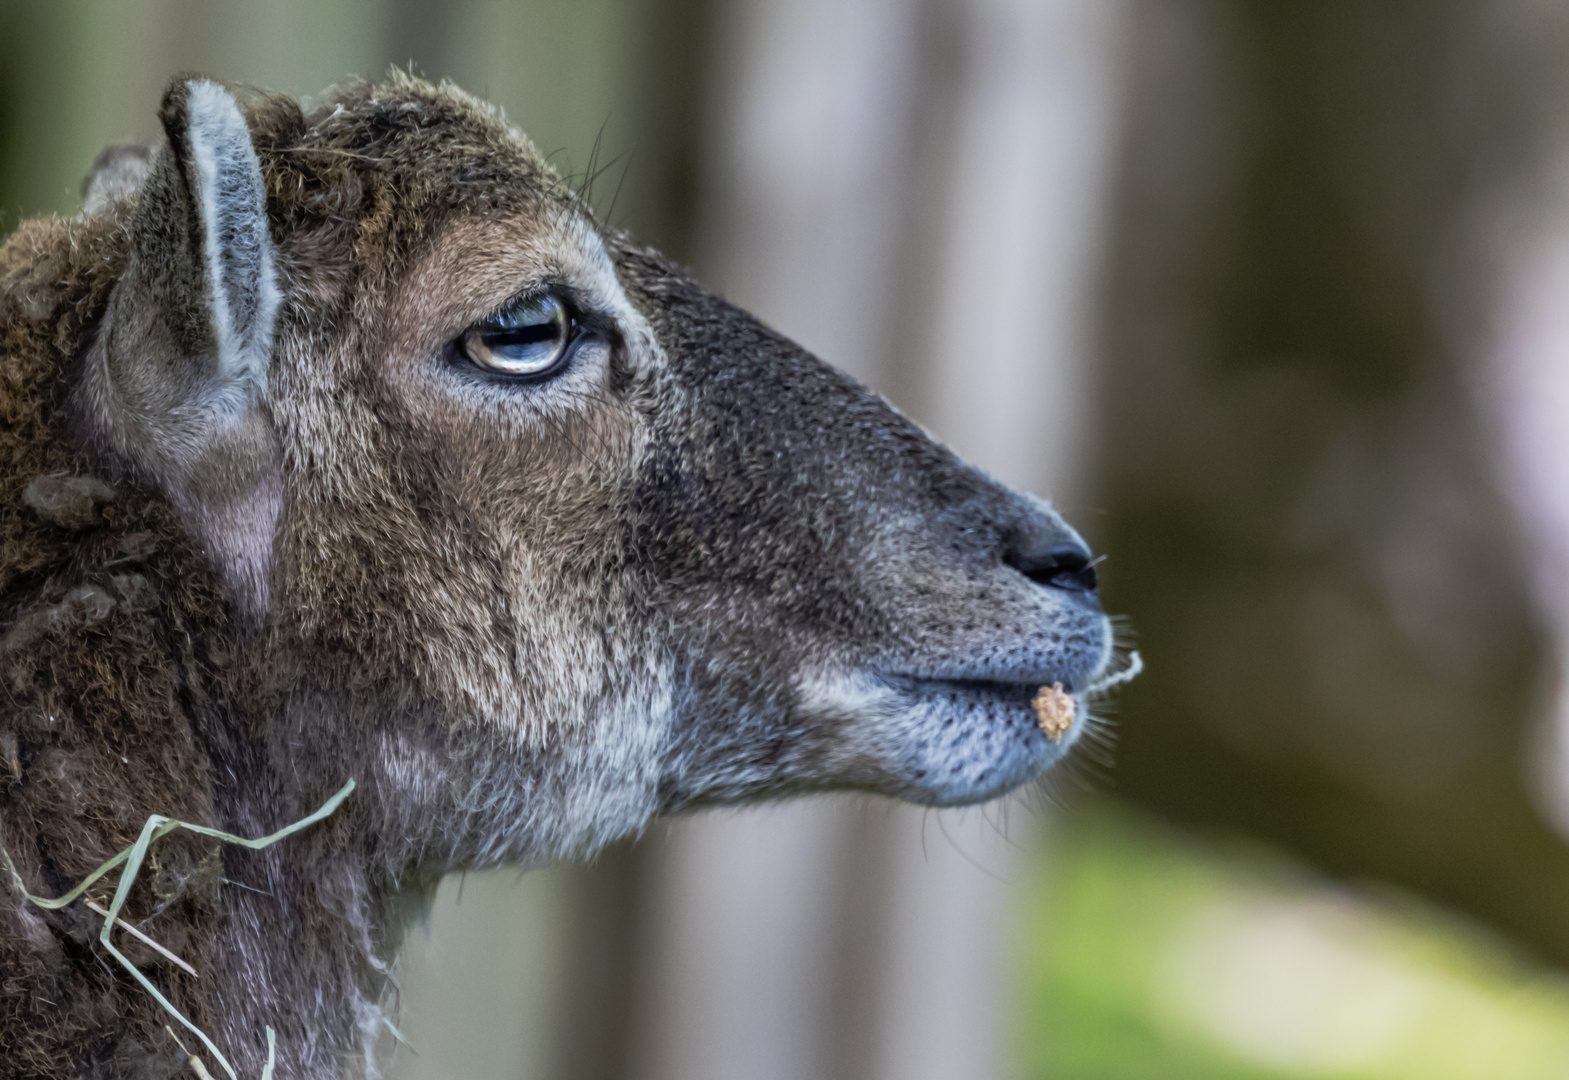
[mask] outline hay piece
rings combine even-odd
[[[201,1059],[189,1051],[170,1026],[165,1024],[165,1029],[186,1056],[191,1069],[200,1080],[214,1080]],[[268,1026],[266,1032],[268,1043],[268,1057],[260,1080],[272,1080],[275,1067],[275,1057],[276,1041],[274,1029]]]
[[[194,977],[199,977],[195,969],[180,957],[123,919],[119,917],[113,921],[122,929],[153,949]],[[84,899],[84,905],[107,920],[109,912],[91,899]]]
[[[192,1054],[169,1025],[165,1025],[165,1030],[179,1047],[180,1051],[186,1054],[191,1070],[202,1080],[214,1080],[201,1059]]]
[[[1120,671],[1108,674],[1085,689],[1087,694],[1101,694],[1119,685],[1129,682],[1142,673],[1144,666],[1140,653],[1135,650],[1130,653],[1124,666]]]
[[[263,849],[330,816],[356,787],[352,778],[315,812],[265,837],[252,839],[155,814],[149,816],[136,842],[97,868],[65,895],[52,899],[33,895],[28,891],[7,850],[0,845],[0,857],[23,897],[44,910],[58,910],[82,896],[88,887],[117,866],[125,865],[99,935],[100,943],[161,1007],[201,1040],[232,1080],[238,1080],[235,1070],[207,1034],[181,1013],[111,942],[110,933],[152,842],[178,829],[182,829],[255,850]],[[270,1080],[273,1072],[273,1050],[276,1036],[268,1026],[269,1058],[261,1080]]]
[[[1057,682],[1048,687],[1043,685],[1030,703],[1037,713],[1039,725],[1052,743],[1059,742],[1071,729],[1075,718],[1076,706],[1074,698],[1063,690],[1062,682]]]

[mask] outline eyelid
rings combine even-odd
[[[575,322],[575,316],[570,305],[552,296],[545,296],[501,311],[479,327],[502,331],[514,330],[540,322],[555,321],[557,310],[570,323]]]
[[[575,321],[580,320],[580,312],[584,309],[575,290],[553,279],[534,282],[515,293],[499,304],[483,317],[464,329],[499,325],[511,313],[518,311],[532,303],[552,299],[561,304],[568,317]]]

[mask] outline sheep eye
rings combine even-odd
[[[460,341],[462,350],[469,361],[486,370],[514,377],[537,378],[552,374],[562,365],[572,341],[574,326],[564,304],[553,296],[546,295],[525,302],[465,332]]]

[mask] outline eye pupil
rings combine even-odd
[[[559,328],[555,322],[538,324],[514,329],[489,332],[482,332],[480,336],[485,345],[493,350],[500,348],[524,346],[555,340],[559,335]]]
[[[536,377],[551,373],[559,366],[570,344],[571,324],[563,304],[554,297],[547,296],[527,302],[467,331],[461,340],[462,348],[468,359],[481,368],[507,375]]]

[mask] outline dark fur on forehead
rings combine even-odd
[[[323,229],[352,244],[355,263],[378,276],[371,288],[382,287],[399,276],[418,247],[455,210],[478,215],[494,212],[536,214],[552,203],[564,206],[576,202],[571,190],[542,160],[528,139],[508,122],[501,109],[471,96],[447,82],[435,85],[395,69],[386,83],[354,83],[329,94],[307,115],[292,98],[262,95],[251,102],[249,122],[267,183],[269,211],[278,240]]]

